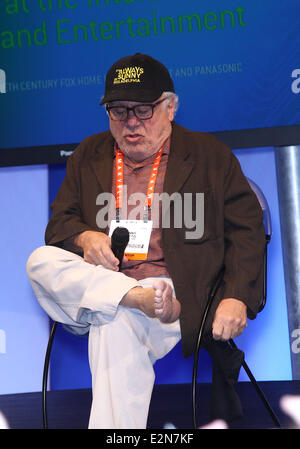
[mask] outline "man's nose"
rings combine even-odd
[[[132,110],[129,110],[126,122],[127,122],[128,126],[133,127],[138,126],[140,122],[138,118],[137,118]]]

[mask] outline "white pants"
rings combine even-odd
[[[53,246],[43,246],[33,252],[27,261],[27,272],[37,299],[42,307],[52,319],[65,324],[74,332],[80,334],[89,332],[89,360],[92,377],[92,385],[93,399],[89,424],[89,428],[119,429],[146,428],[149,406],[154,383],[154,374],[153,365],[157,359],[164,357],[177,343],[181,339],[179,320],[173,323],[165,324],[156,318],[149,318],[139,310],[118,305],[124,295],[135,286],[151,287],[155,278],[149,278],[139,281],[120,273],[87,263],[80,257],[72,253]],[[172,280],[165,278],[172,286]]]

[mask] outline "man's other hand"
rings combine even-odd
[[[241,301],[234,298],[226,298],[222,300],[217,308],[212,326],[212,332],[214,340],[228,340],[234,338],[242,333],[244,329],[247,325],[247,308],[245,304]]]

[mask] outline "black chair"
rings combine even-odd
[[[48,379],[49,365],[51,353],[52,346],[56,331],[58,323],[58,322],[54,321],[52,327],[49,338],[46,351],[44,364],[42,384],[42,404],[43,424],[43,428],[48,430],[47,402],[47,389]]]
[[[198,396],[197,391],[197,381],[199,358],[200,349],[203,338],[203,332],[207,318],[211,305],[223,279],[223,271],[222,269],[218,276],[217,280],[210,293],[202,321],[199,328],[196,348],[194,357],[192,381],[192,402],[193,424],[194,428],[197,429],[197,400]],[[265,235],[266,239],[265,243],[264,262],[264,276],[262,300],[259,310],[260,313],[264,308],[266,304],[267,294],[267,248],[271,238],[272,232],[270,212],[267,201],[260,188],[251,180],[247,178],[251,188],[256,194],[263,213],[263,221],[265,229]],[[248,365],[244,360],[242,365],[246,373],[258,394],[263,404],[270,416],[275,426],[280,429],[281,425],[274,411],[267,400],[262,390],[258,384]],[[234,341],[231,339],[227,342],[233,349],[238,349]]]

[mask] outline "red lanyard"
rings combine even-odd
[[[120,215],[120,209],[122,205],[123,201],[123,178],[124,164],[123,153],[117,147],[116,152],[116,207],[117,221],[119,221]],[[145,209],[145,213],[144,220],[148,220],[148,210],[151,208],[152,204],[155,187],[156,180],[161,157],[164,148],[164,144],[157,154],[154,162],[148,184],[146,200]]]

